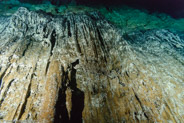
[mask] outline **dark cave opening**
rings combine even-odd
[[[62,85],[61,90],[60,88],[59,93],[58,100],[55,107],[56,111],[55,112],[54,123],[82,123],[82,112],[84,108],[84,92],[77,88],[76,77],[76,69],[74,68],[78,63],[79,65],[79,60],[76,60],[76,61],[72,63],[70,67],[69,67],[67,71],[64,71],[63,69],[63,74]],[[66,92],[67,88],[70,88],[72,91],[72,97],[71,102],[72,106],[69,118],[68,113],[66,103]],[[71,78],[69,80],[68,76],[69,72],[71,74]]]
[[[59,122],[65,123],[69,123],[69,118],[66,106],[66,97],[65,90],[66,92],[66,87],[62,87],[59,91],[59,95],[55,106],[55,110],[54,123],[61,123]]]

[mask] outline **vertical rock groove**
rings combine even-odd
[[[2,93],[2,97],[0,99],[0,107],[3,102],[5,97],[6,98],[7,93],[11,85],[14,80],[15,79],[11,80],[12,81],[8,82],[8,84],[3,94]]]
[[[53,54],[53,50],[55,46],[56,40],[56,31],[54,29],[51,34],[50,43],[51,41],[51,47],[50,54],[52,55]]]
[[[70,28],[70,23],[71,22],[67,21],[67,25],[68,33],[68,37],[71,37],[72,35]]]

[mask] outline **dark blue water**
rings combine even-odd
[[[184,0],[48,0],[51,4],[59,6],[62,5],[70,4],[71,3],[75,3],[78,5],[98,6],[100,6],[98,5],[108,7],[116,6],[119,7],[117,6],[127,5],[136,8],[141,9],[145,9],[149,11],[151,13],[155,12],[166,13],[175,18],[183,18],[184,16]],[[45,2],[47,0],[18,0],[21,2],[25,3],[40,4]],[[0,0],[3,1],[5,0]]]

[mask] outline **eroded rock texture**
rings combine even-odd
[[[84,13],[70,13],[60,16],[47,15],[41,12],[32,12],[24,8],[20,8],[12,17],[0,17],[0,117],[1,121],[10,121],[39,122],[71,122],[98,123],[147,122],[184,122],[184,90],[183,92],[184,82],[184,66],[183,54],[184,40],[177,35],[167,30],[156,30],[138,31],[127,33],[117,29],[106,21],[98,12]]]

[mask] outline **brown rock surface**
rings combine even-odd
[[[0,121],[48,122],[64,122],[105,123],[144,122],[184,122],[184,93],[183,89],[184,85],[184,62],[182,53],[184,45],[181,45],[184,41],[177,35],[166,30],[154,30],[143,32],[134,32],[126,34],[109,23],[97,12],[85,13],[70,13],[60,16],[47,15],[41,12],[34,12],[30,11],[25,8],[20,8],[12,17],[1,17],[0,28]]]

